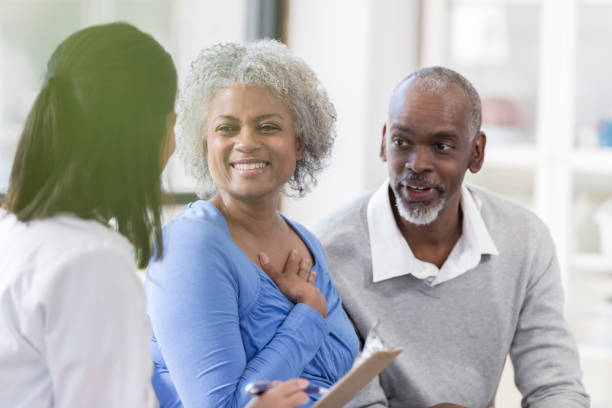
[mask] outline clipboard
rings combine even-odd
[[[366,359],[353,368],[344,376],[320,399],[313,406],[313,408],[339,408],[343,407],[349,402],[377,375],[398,355],[404,350],[400,347],[389,350],[383,350],[374,352]]]

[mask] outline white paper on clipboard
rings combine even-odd
[[[392,361],[395,357],[404,350],[399,347],[389,350],[382,350],[374,352],[361,363],[354,367],[331,388],[327,394],[317,401],[313,408],[341,408],[353,399],[357,394],[361,390]]]

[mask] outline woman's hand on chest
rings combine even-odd
[[[283,268],[279,273],[278,262],[272,262],[270,256],[265,252],[260,252],[258,255],[260,266],[275,283],[281,292],[290,300],[295,303],[303,303],[309,305],[321,314],[323,318],[327,318],[327,306],[325,298],[318,288],[314,285],[316,278],[316,273],[312,268],[312,258],[309,253],[308,258],[304,259],[295,248],[289,251],[289,252]]]

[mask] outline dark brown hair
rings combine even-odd
[[[89,27],[74,33],[61,43],[50,58],[44,83],[26,120],[14,161],[4,207],[22,221],[48,217],[61,212],[69,212],[86,219],[100,218],[107,219],[114,218],[118,230],[135,245],[139,267],[146,266],[151,255],[153,238],[158,242],[157,257],[161,256],[161,220],[160,155],[167,131],[166,121],[169,113],[173,112],[177,88],[177,74],[170,55],[149,35],[126,23],[113,23]]]

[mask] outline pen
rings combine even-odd
[[[251,382],[246,385],[245,390],[248,394],[255,395],[260,395],[262,394],[274,386],[273,382],[265,381],[259,381],[257,382]],[[303,391],[309,394],[320,394],[322,395],[328,392],[330,390],[328,388],[311,385],[308,385]]]

